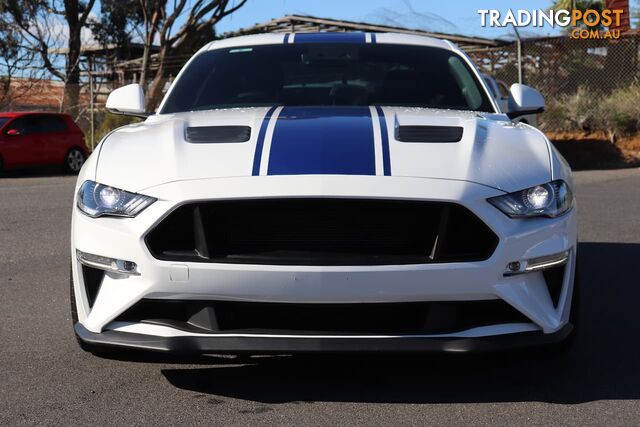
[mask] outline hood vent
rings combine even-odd
[[[461,140],[463,133],[463,128],[454,126],[435,126],[407,125],[405,126],[398,126],[396,129],[396,140],[403,142],[418,143],[447,143],[458,142]]]
[[[186,142],[197,143],[240,143],[249,141],[251,134],[251,128],[248,126],[207,126],[203,127],[187,127],[185,136]]]

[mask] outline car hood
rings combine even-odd
[[[512,124],[504,115],[420,108],[369,107],[266,107],[262,108],[229,109],[151,116],[145,122],[120,128],[105,138],[100,147],[96,176],[96,181],[131,191],[139,191],[168,182],[209,178],[307,174],[336,175],[370,175],[431,178],[468,181],[511,192],[551,180],[549,143],[540,131],[527,125]]]

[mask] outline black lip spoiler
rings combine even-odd
[[[540,331],[507,334],[475,338],[441,338],[406,336],[385,338],[339,337],[322,338],[301,336],[297,337],[285,336],[252,336],[226,335],[161,337],[107,330],[101,333],[92,333],[78,322],[74,326],[76,334],[80,340],[92,345],[180,354],[252,353],[257,354],[311,352],[443,352],[447,353],[486,352],[553,344],[560,342],[569,336],[574,327],[569,323],[554,333],[545,334]]]

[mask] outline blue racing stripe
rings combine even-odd
[[[275,125],[269,157],[268,175],[324,174],[375,175],[375,154],[371,113],[369,107],[285,107],[281,112]]]
[[[277,106],[272,106],[268,111],[263,119],[259,132],[254,157],[252,173],[253,176],[258,176],[260,171],[260,165],[266,132],[271,117]]]
[[[284,37],[284,41],[283,44],[288,44],[289,42],[290,33],[286,33]]]
[[[375,106],[379,119],[381,134],[382,149],[383,159],[383,172],[385,176],[390,176],[391,174],[389,146],[388,132],[384,112],[380,106]]]
[[[374,44],[376,43],[376,33],[371,33],[371,43]]]
[[[365,43],[365,33],[353,32],[352,33],[346,32],[321,32],[317,33],[297,33],[293,42],[297,44],[300,43]]]

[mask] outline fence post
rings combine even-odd
[[[513,25],[514,30],[516,35],[517,59],[518,81],[518,83],[522,84],[523,82],[522,63],[522,45],[520,36],[516,25]]]
[[[91,70],[89,70],[89,76],[90,98],[90,127],[91,147],[92,152],[95,147],[94,146],[94,95],[93,80]]]

